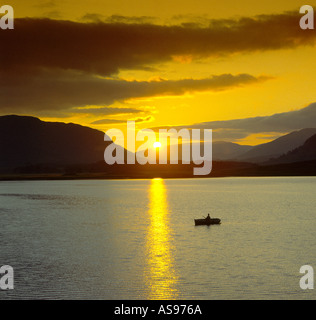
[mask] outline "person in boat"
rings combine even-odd
[[[211,220],[210,214],[208,214],[206,218],[206,220]]]

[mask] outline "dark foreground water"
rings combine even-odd
[[[0,291],[0,299],[186,299],[316,299],[315,290],[302,290],[299,285],[301,265],[310,264],[316,269],[316,177],[298,178],[240,178],[161,180],[141,180],[0,182],[0,265],[11,265],[15,272],[15,289],[11,291]],[[222,226],[195,226],[193,219],[208,214],[222,219]]]

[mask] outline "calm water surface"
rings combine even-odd
[[[309,264],[316,268],[316,177],[298,178],[240,178],[161,180],[141,180],[0,182],[0,265],[11,265],[15,272],[15,289],[11,291],[0,291],[0,299],[212,299],[316,299],[315,290],[301,290],[299,286],[300,275],[299,270],[302,265]],[[222,219],[222,226],[195,226],[193,219],[208,215]]]

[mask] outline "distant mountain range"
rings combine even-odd
[[[268,164],[292,163],[302,161],[306,161],[315,160],[316,158],[316,134],[314,135],[308,139],[306,141],[303,145],[275,159],[269,160]]]
[[[275,164],[276,159],[301,146],[311,137],[316,134],[316,128],[308,128],[292,132],[270,142],[262,144],[256,146],[242,145],[235,143],[220,141],[213,142],[213,160],[220,161],[238,161],[254,163],[265,163],[272,159],[273,159]],[[204,148],[201,144],[201,150]],[[302,158],[303,161],[306,158]]]
[[[234,160],[251,162],[258,163],[267,161],[273,158],[279,157],[284,154],[297,148],[304,144],[307,139],[316,134],[316,128],[308,128],[298,131],[294,131],[270,142],[255,146],[248,151],[236,157],[233,157]]]
[[[134,166],[132,170],[131,166],[109,166],[104,163],[104,151],[110,142],[104,141],[104,132],[75,124],[68,124],[56,122],[45,122],[33,117],[11,115],[0,117],[0,173],[4,174],[21,173],[42,173],[53,172],[64,173],[91,172],[95,173],[100,172],[106,173],[106,177],[151,177],[164,172],[166,177],[181,177],[192,176],[192,170],[180,165],[176,168],[172,165],[158,166],[153,165],[143,166]],[[248,146],[227,142],[213,142],[213,156],[214,164],[211,176],[244,176],[265,175],[290,174],[307,175],[316,173],[316,128],[307,128],[287,134],[273,141],[256,146]],[[129,151],[124,150],[125,154]]]
[[[249,151],[253,149],[253,147],[252,146],[244,145],[240,145],[236,143],[218,141],[214,141],[212,146],[213,148],[213,159],[218,161],[223,160],[232,160],[237,159]]]

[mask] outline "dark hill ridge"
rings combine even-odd
[[[245,145],[240,145],[236,143],[221,141],[214,141],[213,144],[213,160],[228,160],[235,159],[245,153],[253,149],[253,146]]]
[[[311,137],[301,146],[287,153],[276,159],[271,160],[268,164],[281,163],[287,163],[300,162],[305,161],[316,160],[316,134]]]
[[[104,133],[94,129],[70,123],[70,124],[55,122],[45,122],[33,117],[10,115],[0,117],[0,167],[3,169],[27,165],[46,164],[63,164],[61,165],[74,164],[93,163],[99,161],[104,161],[104,151],[109,142],[104,142]]]
[[[109,166],[104,161],[104,150],[111,142],[104,141],[104,132],[75,124],[68,124],[56,122],[45,122],[33,117],[11,115],[9,116],[0,116],[0,172],[5,179],[9,178],[20,179],[30,174],[35,174],[37,180],[43,174],[59,174],[59,178],[64,179],[64,174],[70,178],[91,178],[95,177],[106,178],[148,178],[161,176],[166,177],[192,177],[193,165],[172,165],[158,166],[154,165],[140,166],[119,165]],[[271,150],[278,150],[280,154],[271,161],[259,164],[231,161],[214,161],[213,170],[209,176],[262,176],[295,175],[316,175],[316,133],[312,134],[316,129],[304,129],[284,136],[269,143],[254,147],[223,143],[214,143],[215,148],[214,156],[229,158],[233,154],[240,154],[247,149],[248,154],[255,150],[268,151],[261,154],[267,157]]]
[[[240,155],[233,159],[239,161],[244,161],[258,163],[262,163],[281,156],[286,153],[291,151],[301,146],[305,143],[307,139],[316,134],[316,128],[306,128],[298,131],[294,131],[290,133],[280,137],[270,142],[258,145],[254,147],[250,150],[241,155]]]

